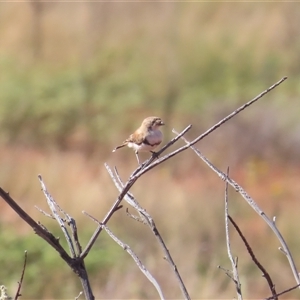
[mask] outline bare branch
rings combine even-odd
[[[146,221],[145,221],[140,217],[134,215],[130,213],[128,208],[126,208],[126,215],[131,218],[138,222],[139,222],[145,225],[147,224]]]
[[[294,260],[288,247],[283,237],[280,232],[274,224],[274,222],[268,218],[266,214],[261,210],[257,204],[248,194],[242,187],[213,165],[198,149],[191,145],[191,148],[197,155],[199,157],[223,180],[228,182],[228,184],[232,186],[246,201],[254,210],[267,224],[272,230],[275,234],[279,241],[282,246],[282,248],[288,259],[290,266],[297,284],[300,284],[300,277],[295,264]],[[189,141],[183,137],[182,138],[185,142],[190,145]],[[172,131],[176,134],[175,130]]]
[[[254,103],[278,86],[287,79],[287,77],[283,77],[283,78],[264,91],[254,98],[245,104],[240,107],[230,114],[217,123],[202,134],[192,141],[187,143],[186,145],[168,154],[149,165],[144,167],[143,168],[141,172],[146,172],[153,168],[157,165],[166,160],[174,156],[187,149],[191,146],[197,143],[205,137],[214,131],[222,125],[228,121],[243,110]],[[164,148],[162,150],[157,153],[160,154]]]
[[[261,264],[255,256],[253,251],[248,242],[242,233],[240,229],[233,219],[231,218],[233,217],[228,216],[229,219],[232,224],[238,233],[245,245],[249,254],[256,265],[262,272],[263,273],[263,277],[266,278],[268,284],[273,296],[275,300],[279,300],[278,299],[276,296],[276,292],[274,283],[273,283],[269,274],[266,270]]]
[[[19,282],[18,283],[18,288],[14,299],[17,300],[19,296],[21,296],[20,292],[23,281],[25,271],[26,267],[27,259],[27,251],[26,249],[24,257],[24,261],[21,277]]]
[[[271,300],[276,298],[274,298],[275,296],[278,300],[278,296],[280,296],[293,290],[299,287],[300,287],[300,284],[298,284],[288,289],[284,290],[284,291],[279,293],[275,295],[273,295],[270,297],[263,299],[266,300]]]
[[[55,219],[52,215],[47,213],[43,210],[37,206],[35,205],[34,207],[42,214],[50,219],[56,220]]]
[[[85,212],[84,213],[100,226],[102,226],[111,238],[129,254],[133,259],[139,268],[142,272],[154,286],[156,289],[160,297],[160,299],[165,299],[163,295],[162,291],[158,283],[152,275],[148,270],[142,263],[136,254],[131,249],[127,244],[123,243],[120,239],[116,237],[108,227],[102,224],[96,219],[89,214]]]
[[[28,224],[33,228],[34,232],[38,235],[54,248],[60,255],[73,271],[74,273],[78,275],[81,281],[86,299],[93,300],[94,298],[88,278],[88,277],[84,262],[80,257],[71,258],[68,254],[60,244],[58,239],[53,236],[44,226],[35,222],[9,195],[0,187],[0,195],[9,206]],[[56,204],[52,197],[47,191],[41,177],[39,177],[49,206],[53,214],[57,219],[64,229],[64,222],[59,216],[56,209]],[[70,238],[71,244],[72,242]],[[64,215],[68,216],[67,214]]]
[[[174,272],[180,287],[182,293],[185,299],[190,299],[190,297],[182,279],[169,251],[166,246],[156,226],[154,221],[148,212],[140,206],[137,201],[134,197],[132,193],[128,192],[124,197],[125,201],[136,209],[141,217],[145,224],[147,224],[152,231],[154,235],[157,239],[163,250],[165,254],[165,258],[168,262],[172,268]],[[116,179],[111,169],[106,164],[106,168],[114,183],[116,187],[121,193],[124,188],[124,185],[122,181],[117,172],[116,173]]]
[[[82,295],[82,291],[78,292],[80,293],[75,297],[75,300],[78,300],[81,295]]]
[[[61,208],[47,190],[46,186],[42,179],[41,175],[39,175],[38,178],[42,187],[42,190],[47,200],[47,203],[54,217],[60,226],[64,234],[66,240],[68,244],[73,259],[71,262],[71,266],[74,272],[79,276],[83,289],[86,299],[94,299],[94,298],[88,277],[88,274],[85,266],[84,259],[80,257],[81,251],[82,251],[80,243],[78,237],[77,232],[77,228],[75,220]],[[71,227],[72,237],[70,235],[65,225],[65,221]],[[64,215],[65,219],[61,218],[58,211]]]
[[[34,232],[42,238],[53,247],[68,264],[71,264],[71,259],[67,253],[59,243],[58,239],[53,236],[50,232],[46,230],[40,225],[33,220],[15,201],[10,197],[9,193],[6,193],[1,187],[0,190],[0,195],[9,206],[34,230]]]
[[[47,200],[47,203],[51,211],[54,218],[55,218],[63,232],[67,242],[73,258],[77,256],[76,255],[72,240],[67,229],[65,225],[65,220],[61,218],[57,210],[57,209],[62,212],[66,215],[65,213],[59,206],[54,199],[47,190],[47,189],[44,183],[41,175],[37,175],[40,182],[42,189],[43,192]]]
[[[242,297],[241,284],[239,278],[238,270],[237,268],[237,264],[234,260],[231,251],[229,234],[228,217],[229,217],[228,212],[228,183],[226,180],[225,189],[225,224],[226,240],[228,256],[232,266],[233,280],[235,284],[236,288],[237,296],[239,300],[241,300],[244,298]],[[227,177],[229,172],[229,167],[227,171]]]
[[[236,283],[235,280],[231,274],[232,274],[232,271],[229,270],[222,267],[223,266],[218,265],[217,268],[221,270],[235,283]]]

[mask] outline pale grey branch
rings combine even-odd
[[[160,299],[165,299],[162,291],[161,288],[156,280],[145,266],[134,252],[128,245],[124,243],[112,233],[112,232],[107,226],[102,224],[96,219],[89,214],[85,212],[83,213],[89,217],[100,226],[102,226],[110,237],[130,255],[137,265],[142,272],[148,279],[153,285],[156,289],[160,297]]]
[[[228,183],[226,180],[225,189],[225,225],[226,241],[228,256],[232,266],[233,281],[234,281],[236,288],[237,296],[239,300],[241,300],[243,299],[242,295],[241,284],[239,278],[239,276],[237,266],[237,260],[234,260],[231,252],[230,239],[229,235],[228,216]],[[228,173],[227,171],[227,175],[228,177]]]
[[[246,201],[254,210],[267,224],[272,230],[275,234],[279,241],[288,260],[293,274],[297,284],[300,284],[300,277],[297,270],[294,260],[288,247],[282,235],[275,225],[275,223],[262,211],[254,200],[248,194],[242,187],[229,177],[213,165],[198,149],[193,146],[189,146],[204,162],[206,164],[223,180],[228,182],[228,184],[232,186]],[[182,137],[183,140],[189,145],[191,144],[186,138]],[[175,130],[173,128],[173,133],[177,134]]]

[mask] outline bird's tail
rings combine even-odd
[[[114,152],[119,149],[127,145],[125,144],[121,144],[123,145],[118,146],[115,148],[114,148],[112,152]]]

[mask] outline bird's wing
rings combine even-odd
[[[141,132],[136,131],[135,133],[131,134],[129,138],[124,141],[125,144],[130,143],[128,142],[134,143],[138,145],[140,145],[145,142],[145,137],[144,137],[145,135]]]
[[[116,147],[113,151],[114,152],[118,149],[123,147],[127,145],[129,143],[133,143],[139,146],[140,145],[143,143],[148,144],[146,145],[151,145],[151,143],[146,139],[145,138],[145,134],[143,132],[139,132],[137,129],[137,131],[130,135],[121,145]]]

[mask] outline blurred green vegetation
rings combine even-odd
[[[201,115],[201,123],[205,124],[214,119],[214,112],[206,114],[207,109],[212,105],[232,107],[236,103],[243,103],[256,95],[284,76],[288,76],[289,80],[272,94],[272,98],[280,102],[283,109],[289,106],[288,102],[293,101],[299,93],[300,67],[297,63],[300,44],[299,38],[289,39],[290,35],[294,34],[296,20],[286,23],[282,22],[283,17],[289,18],[296,4],[269,3],[260,5],[261,13],[252,5],[248,4],[233,5],[221,3],[217,5],[176,4],[162,7],[161,15],[166,17],[165,23],[159,20],[156,32],[147,21],[139,20],[135,27],[122,21],[111,23],[104,19],[102,27],[87,27],[91,35],[82,35],[79,30],[76,37],[88,48],[77,46],[74,50],[72,38],[68,34],[67,25],[60,20],[54,24],[48,17],[48,5],[40,3],[42,10],[36,10],[35,6],[27,6],[35,13],[32,18],[39,18],[50,28],[47,32],[41,24],[38,42],[42,45],[47,42],[49,50],[40,46],[38,52],[33,50],[36,28],[27,28],[27,39],[34,41],[25,45],[26,50],[21,53],[15,52],[12,46],[0,50],[0,96],[1,102],[0,115],[1,137],[2,143],[19,143],[42,147],[72,148],[79,146],[83,148],[103,144],[104,140],[109,147],[116,137],[134,126],[145,116],[152,114],[161,115],[171,123],[179,123]],[[92,14],[91,10],[96,9],[103,16],[107,10],[114,16],[119,16],[116,6],[86,5],[87,12]],[[55,43],[55,32],[60,24],[67,39]],[[126,7],[129,14],[129,7],[143,14],[151,16],[155,11],[147,12],[131,4]],[[263,13],[269,13],[268,18],[273,27],[268,28]],[[51,8],[61,14],[60,5]],[[73,6],[73,10],[80,14],[79,7]],[[121,26],[127,30],[125,39]],[[240,20],[241,13],[245,15],[245,20]],[[17,42],[10,44],[18,46]],[[254,25],[247,26],[247,22]],[[111,34],[105,30],[111,30]]]
[[[79,143],[96,144],[106,142],[109,146],[112,138],[115,139],[116,131],[123,134],[124,128],[128,128],[141,119],[139,115],[145,116],[153,111],[157,114],[168,115],[169,111],[164,110],[168,87],[160,87],[161,81],[155,81],[156,74],[149,74],[144,70],[137,70],[136,62],[129,60],[123,62],[128,66],[123,70],[106,70],[104,64],[108,65],[113,69],[117,59],[113,56],[96,59],[83,69],[73,66],[62,69],[43,64],[31,67],[19,68],[18,62],[8,59],[1,59],[0,67],[3,72],[0,81],[0,95],[1,101],[0,118],[1,134],[0,138],[2,143],[14,143],[43,147],[56,146],[60,148],[72,148],[72,136],[79,135]],[[231,61],[208,50],[201,53],[206,58],[192,61],[183,60],[187,64],[182,66],[181,81],[177,87],[176,97],[171,101],[172,110],[170,118],[175,122],[178,115],[180,120],[200,116],[206,123],[214,117],[214,112],[209,117],[205,113],[209,105],[221,102],[227,107],[250,99],[289,72],[282,72],[280,55],[275,56],[264,66],[255,69],[252,64],[255,58],[255,54],[249,50],[248,55],[236,55],[238,62]],[[279,101],[286,97],[295,97],[299,88],[298,82],[300,78],[299,74],[289,79],[290,83],[282,85],[272,97]],[[282,108],[286,105],[285,101],[281,101]],[[119,53],[120,57],[124,58],[124,53]]]

